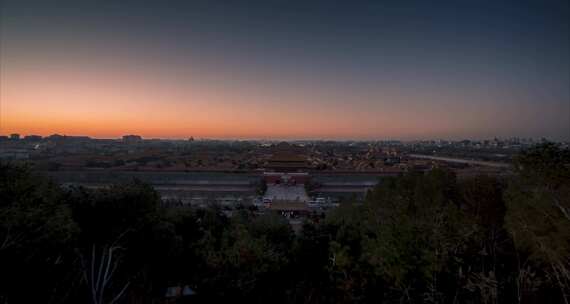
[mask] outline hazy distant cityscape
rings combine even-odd
[[[182,140],[145,139],[137,135],[126,135],[119,139],[96,139],[85,136],[67,136],[57,135],[45,136],[12,134],[0,137],[0,160],[25,163],[35,170],[43,172],[65,185],[79,185],[94,188],[102,187],[136,178],[153,185],[163,199],[188,204],[204,206],[214,203],[221,204],[230,210],[243,205],[276,208],[284,212],[294,211],[306,215],[311,211],[323,211],[344,201],[363,200],[365,196],[382,178],[400,176],[409,172],[426,172],[436,168],[451,170],[460,178],[472,177],[480,175],[504,176],[510,174],[513,157],[522,151],[547,140],[543,139],[519,138],[451,141],[441,140],[399,141],[395,140],[379,141],[329,141],[302,140],[285,142],[279,141],[189,139]],[[269,194],[259,188],[269,186]],[[562,148],[567,148],[569,143],[560,143]]]

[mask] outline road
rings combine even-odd
[[[444,157],[435,156],[427,155],[413,154],[409,154],[409,156],[415,158],[435,160],[449,162],[462,163],[483,166],[501,168],[510,168],[511,166],[510,164],[497,162],[483,161],[463,159]]]

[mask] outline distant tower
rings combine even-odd
[[[136,143],[142,141],[142,137],[138,135],[126,135],[122,137],[123,142],[128,143]]]

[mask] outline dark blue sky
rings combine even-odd
[[[217,105],[235,106],[237,117],[241,108],[264,107],[258,112],[268,119],[279,119],[279,127],[274,136],[289,137],[338,137],[374,138],[379,137],[438,137],[543,136],[567,140],[570,136],[570,11],[568,1],[227,1],[8,1],[2,3],[2,63],[8,63],[3,76],[15,83],[17,71],[25,69],[25,62],[37,62],[40,68],[48,62],[82,68],[92,62],[113,66],[122,61],[141,67],[141,73],[152,74],[179,87],[200,87],[207,91],[224,91]],[[186,97],[175,101],[163,98],[155,102],[169,108],[193,103],[197,97],[186,91]],[[254,124],[236,137],[272,136],[273,132],[255,133]],[[334,124],[316,125],[313,130],[302,131],[329,119],[340,120],[341,130],[335,131]],[[2,106],[12,109],[19,95],[15,92]],[[287,119],[278,117],[281,111],[271,112],[272,108],[284,109],[291,116]],[[316,120],[296,114],[315,110]],[[156,130],[157,135],[177,136],[164,130]],[[205,102],[194,110],[208,106]],[[16,109],[21,116],[25,109]],[[118,73],[110,67],[109,74]]]

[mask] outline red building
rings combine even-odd
[[[285,142],[283,142],[273,147],[273,154],[266,163],[265,168],[270,171],[279,172],[295,172],[306,171],[308,168],[306,161],[306,158],[302,155],[302,151],[299,147],[293,146]]]

